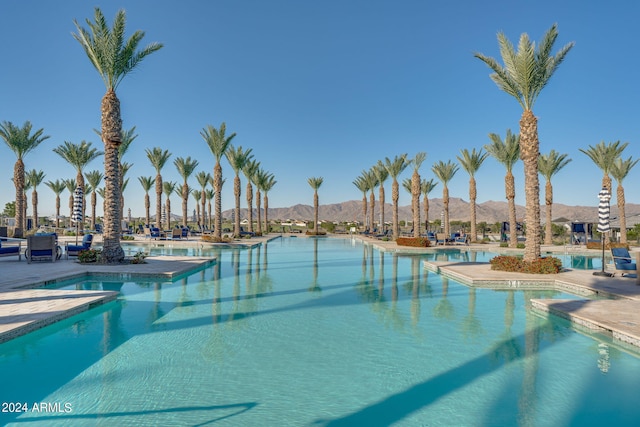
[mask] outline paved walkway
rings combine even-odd
[[[112,266],[79,264],[75,259],[67,260],[63,257],[60,261],[54,262],[36,262],[29,264],[16,258],[0,258],[0,343],[14,338],[117,298],[117,293],[102,291],[66,291],[50,289],[32,289],[66,279],[97,276],[117,277],[127,280],[133,277],[161,277],[170,279],[216,263],[214,258],[170,256],[148,257],[146,264],[132,264]],[[622,341],[640,347],[640,286],[636,286],[634,279],[619,277],[606,277],[594,276],[592,270],[571,270],[555,275],[533,275],[492,271],[487,263],[433,261],[424,263],[426,268],[455,279],[469,286],[518,289],[549,288],[587,297],[598,295],[609,299],[550,300],[533,300],[532,304],[536,310],[561,316],[590,329],[605,331]],[[358,236],[352,236],[386,251],[410,253],[432,252],[443,248],[415,248],[399,247],[394,243]],[[138,238],[134,243],[142,247],[157,246],[187,247],[212,245],[199,240],[153,241]],[[473,251],[503,252],[508,251],[494,244],[445,247]],[[232,245],[256,246],[263,242],[281,236],[273,234],[268,237],[235,240]],[[542,253],[579,253],[580,248],[548,247],[542,246]],[[594,255],[598,252],[582,249],[582,253]],[[350,236],[336,235],[343,238]]]

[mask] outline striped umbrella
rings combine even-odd
[[[597,230],[601,233],[602,249],[602,268],[600,272],[595,272],[592,274],[596,275],[609,277],[612,275],[604,270],[605,256],[604,257],[605,247],[605,233],[610,232],[610,203],[611,195],[607,188],[603,187],[598,196],[599,200],[598,213],[598,225]]]
[[[73,211],[72,220],[76,225],[76,244],[77,246],[78,236],[79,232],[78,232],[80,224],[83,222],[83,205],[84,199],[83,190],[79,185],[74,192],[74,196]]]

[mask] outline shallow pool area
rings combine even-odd
[[[2,402],[27,402],[27,413],[0,412],[1,425],[274,425],[490,425],[634,425],[640,414],[635,393],[640,375],[640,360],[635,352],[614,344],[609,336],[579,332],[561,319],[537,317],[528,305],[531,298],[574,298],[556,291],[528,291],[473,289],[424,269],[421,261],[446,254],[410,255],[380,251],[358,240],[283,238],[252,248],[197,249],[173,248],[196,256],[218,256],[217,264],[175,281],[70,281],[57,284],[61,288],[119,290],[120,300],[0,345],[0,372],[3,379]],[[51,403],[50,411],[32,411],[35,403]],[[482,255],[457,251],[445,256],[477,257]]]

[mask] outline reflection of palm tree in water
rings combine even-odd
[[[452,320],[454,317],[454,308],[450,301],[449,302],[447,298],[448,288],[448,278],[441,276],[442,288],[442,299],[438,302],[434,308],[434,316],[437,318],[447,320]]]
[[[475,315],[476,301],[476,289],[473,287],[469,287],[468,314],[464,317],[461,325],[464,338],[470,338],[472,339],[478,337],[483,331],[480,322],[479,318]]]
[[[318,283],[318,239],[314,238],[314,250],[313,271],[313,275],[312,282],[307,291],[314,292],[321,292],[322,290]]]

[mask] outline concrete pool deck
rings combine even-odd
[[[7,341],[81,312],[116,299],[117,292],[95,291],[64,291],[52,289],[36,289],[45,285],[69,279],[88,277],[116,277],[121,279],[161,277],[171,279],[215,263],[215,258],[187,256],[149,256],[146,264],[129,264],[113,266],[80,264],[74,259],[66,260],[64,256],[56,262],[36,262],[28,264],[13,257],[0,259],[0,343]],[[635,286],[635,280],[618,276],[612,277],[593,276],[593,270],[569,270],[556,275],[533,275],[492,271],[488,263],[436,261],[426,261],[423,267],[470,286],[497,289],[555,289],[581,296],[600,296],[608,299],[595,299],[561,300],[543,299],[531,300],[534,310],[563,317],[580,326],[597,331],[603,331],[626,343],[640,347],[640,286]],[[406,253],[420,253],[441,250],[443,247],[426,249],[398,247],[395,243],[358,236],[352,236],[386,251]],[[131,243],[145,247],[154,246],[175,247],[214,246],[198,240],[156,241],[137,238]],[[496,245],[451,246],[443,248],[473,251],[505,252]],[[231,245],[252,247],[281,235],[272,234],[266,237],[236,240]],[[567,247],[542,247],[542,253],[567,253]],[[597,256],[598,252],[586,250],[579,252]],[[335,235],[342,239],[349,235]],[[570,253],[578,254],[574,247]],[[296,237],[306,237],[297,233]]]

